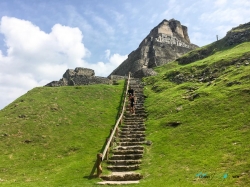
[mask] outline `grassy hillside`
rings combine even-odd
[[[245,42],[249,42],[250,40],[250,22],[244,24],[242,24],[237,27],[233,28],[229,31],[227,33],[225,37],[220,40],[217,41],[210,44],[194,50],[188,53],[187,53],[177,60],[179,64],[187,64],[196,61],[201,60],[215,54],[216,53],[220,51],[224,51],[232,48],[233,47]],[[220,56],[216,55],[217,58],[220,58]]]
[[[211,187],[232,186],[240,187],[249,186],[250,182],[250,148],[249,144],[250,130],[250,42],[241,42],[249,39],[249,24],[244,24],[239,29],[235,28],[224,39],[204,47],[194,50],[175,61],[155,69],[159,74],[153,77],[144,78],[145,85],[144,93],[146,97],[145,105],[148,113],[146,139],[152,141],[152,146],[146,146],[141,170],[145,178],[137,185],[129,186],[144,187],[152,186],[157,187],[166,186],[170,187],[207,186]],[[79,87],[35,88],[0,111],[0,186],[57,186],[96,186],[97,179],[87,179],[94,165],[96,154],[100,151],[111,128],[114,124],[119,106],[124,83],[115,86],[107,85],[95,85]]]
[[[224,186],[249,186],[250,182],[250,148],[249,144],[250,134],[250,52],[250,42],[246,42],[239,45],[226,49],[217,52],[212,55],[195,62],[184,65],[180,65],[176,61],[156,69],[159,74],[158,76],[146,78],[145,94],[147,98],[145,103],[149,114],[147,122],[147,139],[153,142],[152,146],[146,148],[146,153],[144,159],[143,170],[145,177],[140,186]]]
[[[78,87],[41,87],[33,89],[0,111],[0,186],[31,186],[93,186],[97,179],[88,180],[88,177],[95,163],[96,155],[101,149],[111,128],[115,123],[117,112],[120,104],[121,94],[123,90],[123,82],[118,85],[94,85]]]

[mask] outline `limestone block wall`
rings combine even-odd
[[[170,36],[173,36],[173,34],[172,30],[170,26],[170,22],[166,20],[165,20],[159,25],[158,29],[158,33],[162,33]]]

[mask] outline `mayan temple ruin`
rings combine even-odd
[[[191,43],[188,35],[188,31],[187,27],[182,25],[178,20],[172,19],[168,21],[164,19],[162,22],[152,29],[146,38],[142,41],[137,49],[129,54],[127,59],[109,75],[125,75],[129,73],[127,72],[132,72],[134,76],[140,78],[146,76],[154,75],[155,73],[152,68],[165,64],[174,60],[178,58],[184,54],[198,47],[198,46]]]

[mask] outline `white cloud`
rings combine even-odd
[[[77,28],[73,28],[57,24],[53,26],[50,33],[46,33],[40,29],[40,28],[28,21],[19,19],[12,17],[3,16],[1,20],[0,29],[0,33],[3,34],[5,43],[7,47],[7,52],[5,56],[0,49],[0,109],[18,97],[34,87],[42,86],[51,81],[60,79],[65,71],[69,68],[82,67],[93,68],[98,76],[106,76],[122,62],[127,56],[123,56],[118,54],[114,54],[110,56],[110,50],[105,51],[108,61],[107,63],[99,62],[95,64],[91,64],[83,60],[91,54],[82,42],[83,36],[81,31]]]
[[[108,60],[110,56],[110,50],[108,49],[106,50],[105,51],[105,56]]]
[[[14,100],[27,92],[27,89],[22,88],[18,87],[5,87],[1,86],[0,89],[1,89],[0,96],[0,109],[1,109],[7,105],[11,103],[10,102],[14,101]]]
[[[162,16],[167,18],[170,19],[174,18],[174,16],[177,16],[180,12],[181,11],[182,11],[184,7],[183,6],[180,2],[176,3],[176,0],[170,0],[167,5],[167,10],[164,11],[162,15]]]
[[[134,6],[130,3],[125,1],[125,3],[123,5],[129,16],[131,16],[133,18],[138,16],[139,12],[139,10]]]
[[[150,23],[154,23],[158,17],[159,16],[156,12],[156,14],[153,14],[150,20]]]
[[[93,15],[92,18],[101,28],[103,28],[106,33],[110,35],[113,35],[115,31],[112,27],[113,26],[110,26],[106,20],[96,15]]]
[[[226,35],[227,31],[230,31],[228,30],[232,29],[232,27],[227,25],[222,25],[215,27],[215,30],[218,32],[216,32],[219,38],[220,39]]]
[[[105,50],[105,54],[108,60],[108,62],[99,62],[96,64],[88,64],[88,67],[95,70],[95,74],[99,76],[103,76],[105,77],[107,76],[123,62],[123,61],[127,59],[128,55],[121,55],[116,53],[112,55],[109,54],[111,54],[110,50]]]
[[[122,62],[127,59],[128,56],[127,55],[123,55],[123,56],[118,54],[114,54],[109,58],[111,59],[109,59],[111,64],[116,65],[116,67],[120,65],[121,63]]]
[[[238,0],[233,2],[232,1],[232,6],[239,6],[243,8],[249,8],[250,6],[250,1],[248,0]]]
[[[108,23],[110,22],[105,21],[107,20],[99,16],[95,13],[90,10],[86,10],[85,13],[85,14],[89,16],[97,26],[95,27],[100,28],[102,28],[102,32],[104,32],[109,35],[111,36],[114,35],[115,31],[115,29]]]
[[[227,2],[227,0],[216,0],[214,4],[215,4],[216,7],[222,6],[226,4]]]
[[[250,13],[249,8],[250,10],[250,2],[245,0],[237,1],[237,3],[234,2],[230,3],[225,0],[217,0],[215,3],[215,9],[211,9],[210,11],[207,11],[201,15],[200,20],[212,23],[219,25],[217,24],[227,24],[228,26],[228,23],[234,24],[238,24],[243,23],[249,21]]]

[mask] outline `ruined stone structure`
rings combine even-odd
[[[53,87],[60,86],[73,86],[80,85],[99,84],[108,84],[112,83],[110,79],[105,77],[101,77],[95,76],[95,74],[94,70],[86,68],[77,67],[75,70],[71,69],[69,69],[64,73],[63,78],[58,81],[53,81],[49,83],[46,85],[45,86]]]
[[[198,47],[190,42],[186,26],[181,25],[179,21],[172,19],[170,20],[164,20],[158,25],[150,31],[149,35],[142,41],[137,49],[129,54],[127,59],[110,74],[108,78],[95,76],[94,70],[79,67],[74,69],[69,69],[64,73],[63,78],[58,81],[53,81],[45,86],[63,86],[97,84],[111,84],[115,81],[126,78],[130,71],[135,78],[143,78],[141,77],[156,75],[157,73],[151,68],[165,64],[174,60],[178,58],[184,54]]]
[[[240,24],[238,27],[232,28],[229,32],[228,30],[227,34],[225,38],[227,47],[228,46],[229,46],[242,43],[245,42],[250,41],[250,22],[244,24]]]
[[[179,21],[173,19],[169,20],[163,20],[159,25],[152,29],[148,36],[143,40],[137,49],[129,54],[127,59],[111,73],[109,77],[112,75],[124,75],[129,73],[127,72],[132,72],[135,77],[141,78],[141,77],[154,75],[157,73],[152,70],[153,66],[154,67],[162,65],[172,61],[178,58],[184,54],[198,47],[190,42],[189,35],[188,37],[187,27],[182,25]]]

